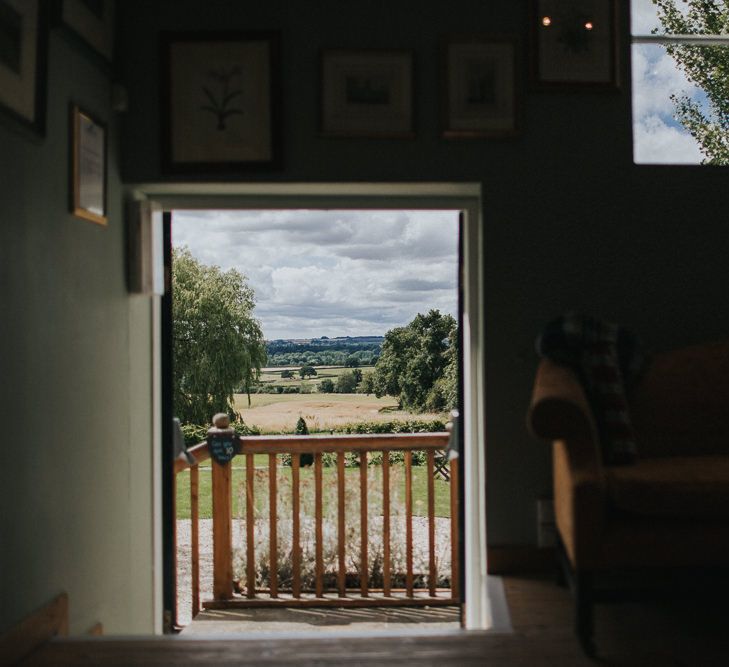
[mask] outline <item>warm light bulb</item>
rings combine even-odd
[[[584,28],[589,31],[593,29],[594,27],[594,26],[593,22],[589,21],[588,21],[584,24]]]
[[[541,22],[544,27],[547,27],[551,25],[552,21],[551,17],[548,16],[544,16]]]

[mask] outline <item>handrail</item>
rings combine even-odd
[[[292,435],[241,436],[241,454],[305,453],[333,453],[341,451],[415,451],[442,450],[447,446],[449,437],[448,432],[422,433],[377,434],[313,435],[304,436]],[[210,458],[207,442],[202,442],[188,449],[199,463]],[[173,472],[178,473],[191,466],[185,459],[175,459]]]

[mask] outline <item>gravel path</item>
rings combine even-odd
[[[177,590],[178,624],[187,625],[191,620],[190,520],[177,520]],[[212,597],[212,519],[200,519],[200,599],[204,600]],[[413,517],[413,558],[415,574],[427,572],[428,556],[428,522],[426,517]],[[450,570],[450,519],[436,517],[435,522],[436,557],[439,572],[447,574]],[[369,548],[370,556],[382,547],[382,517],[372,517],[370,521],[369,533],[370,537]],[[245,547],[245,520],[233,520],[233,541],[235,553],[240,553]],[[398,526],[394,517],[391,532],[393,553],[397,551],[399,546],[395,542],[398,535],[405,535],[404,525]]]

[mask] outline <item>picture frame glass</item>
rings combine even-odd
[[[448,105],[446,123],[446,133],[455,136],[459,133],[470,134],[489,134],[508,133],[516,131],[515,52],[513,43],[507,41],[495,42],[469,42],[449,44],[447,50],[447,79]]]
[[[322,132],[329,135],[375,137],[407,137],[412,135],[412,55],[406,52],[330,51],[322,55]]]
[[[105,171],[104,160],[105,142],[104,129],[83,112],[79,112],[78,121],[78,208],[97,216],[101,217],[105,216]]]
[[[218,166],[273,163],[277,160],[275,138],[274,118],[272,45],[270,39],[262,38],[217,40],[173,40],[169,45],[168,97],[169,129],[169,162],[172,167]]]
[[[614,50],[615,30],[613,0],[536,0],[533,18],[536,37],[537,81],[546,84],[597,84],[610,85],[615,82]]]
[[[0,5],[0,105],[27,124],[36,125],[40,122],[38,116],[41,111],[38,104],[36,80],[39,69],[39,4],[37,0],[4,0]]]

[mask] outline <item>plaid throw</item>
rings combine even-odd
[[[634,462],[637,454],[635,435],[632,427],[626,396],[626,388],[632,386],[642,373],[645,361],[635,336],[624,328],[590,317],[570,313],[558,318],[547,325],[537,340],[537,350],[540,355],[575,370],[584,388],[598,427],[604,461],[608,464],[625,464]]]

